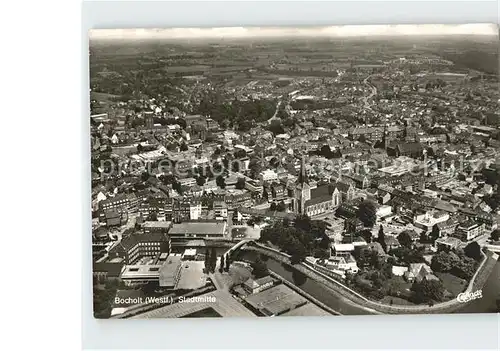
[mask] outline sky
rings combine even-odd
[[[367,36],[382,36],[387,35],[391,36],[404,35],[499,35],[498,26],[494,24],[473,24],[451,25],[428,24],[424,25],[353,25],[318,27],[236,27],[214,28],[181,28],[159,29],[96,29],[89,31],[90,40],[107,39],[189,39],[246,38],[293,36],[314,37],[344,37]]]

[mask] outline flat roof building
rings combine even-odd
[[[266,316],[277,316],[301,306],[307,303],[307,300],[284,284],[278,285],[255,294],[249,296],[245,300],[251,307]]]
[[[159,274],[159,284],[161,287],[174,288],[176,285],[180,277],[180,272],[182,264],[181,257],[182,256],[170,255],[160,269]]]
[[[173,239],[180,238],[217,238],[224,237],[226,230],[226,223],[221,221],[219,222],[198,221],[196,222],[185,222],[177,224],[174,224],[169,232],[169,236]]]
[[[150,282],[158,281],[159,273],[161,265],[129,265],[124,267],[120,277],[126,285],[133,285],[146,284]]]

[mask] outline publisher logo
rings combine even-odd
[[[482,298],[482,290],[478,290],[474,292],[468,292],[460,293],[457,297],[457,301],[464,303],[477,299]]]

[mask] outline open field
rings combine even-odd
[[[466,289],[467,285],[467,281],[463,279],[457,277],[449,273],[446,273],[436,272],[435,275],[442,280],[445,289],[455,296],[462,292]]]

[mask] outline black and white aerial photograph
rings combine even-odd
[[[356,25],[309,27],[250,27],[127,29],[94,29],[89,32],[91,187],[92,231],[87,234],[92,242],[93,317],[101,319],[330,316],[359,315],[500,313],[500,134],[499,27],[495,24],[474,23],[446,25]]]

